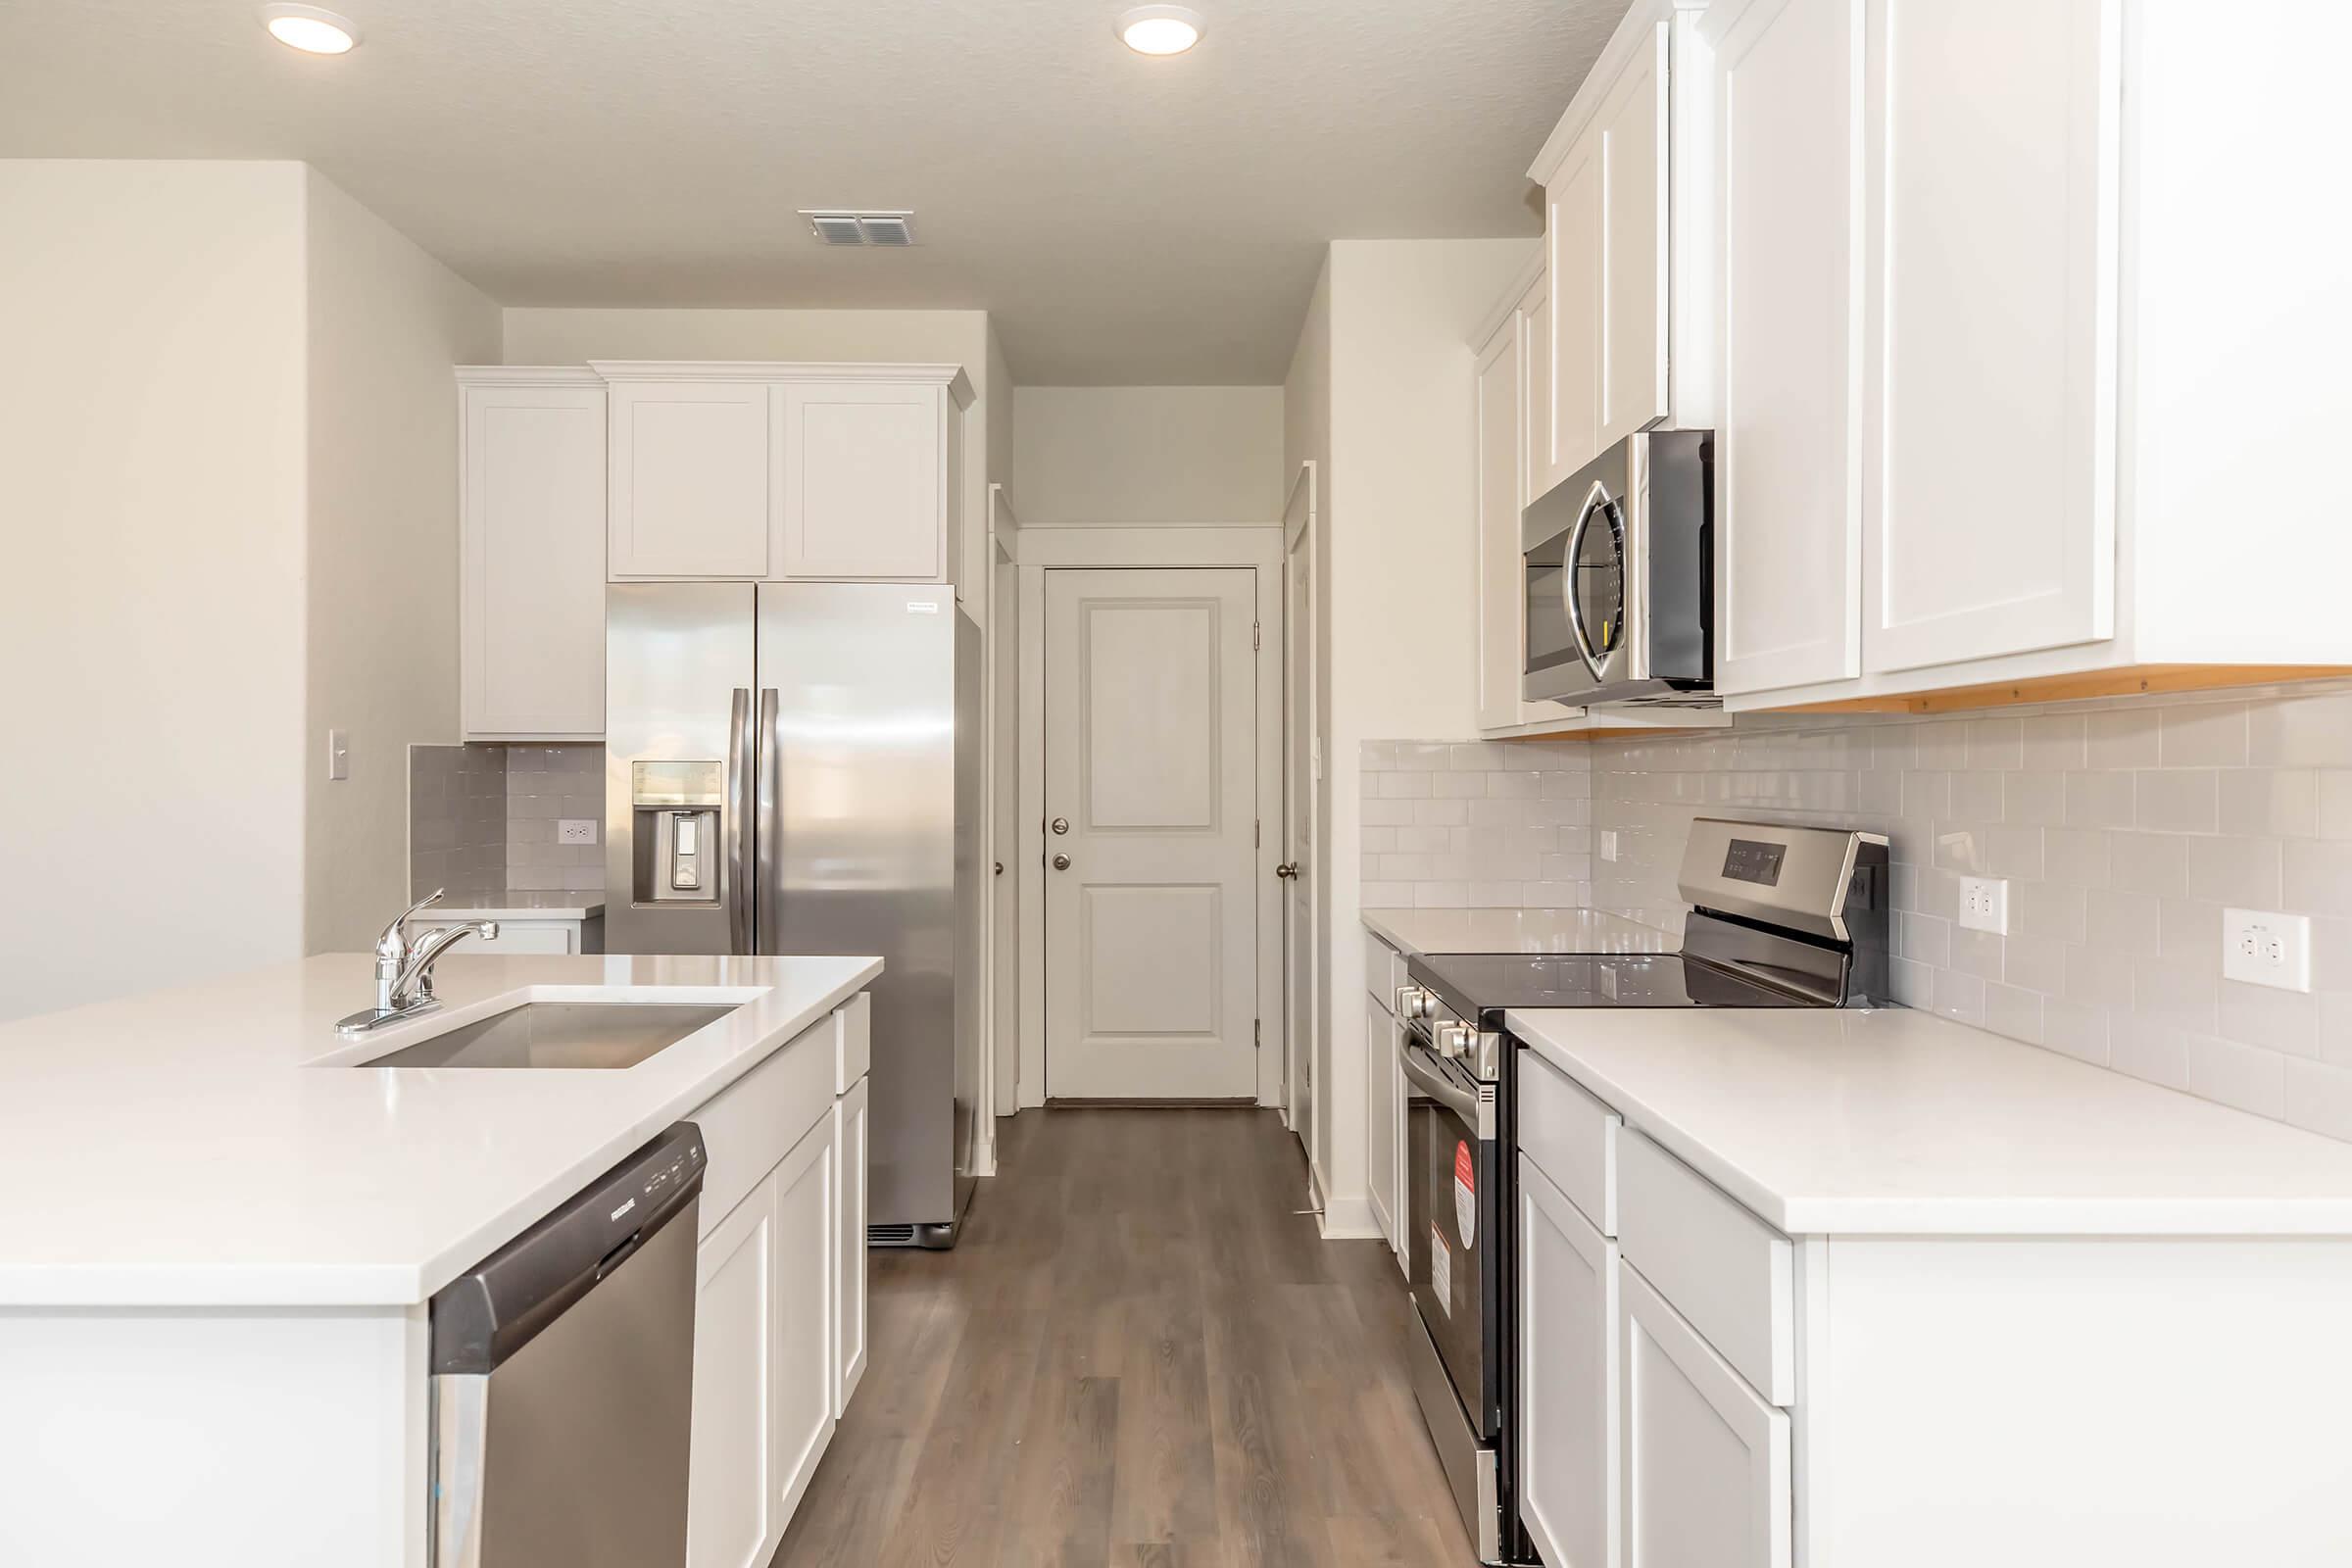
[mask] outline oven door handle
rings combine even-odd
[[[1399,1051],[1400,1066],[1411,1082],[1459,1116],[1471,1127],[1485,1133],[1481,1102],[1476,1096],[1461,1088],[1441,1071],[1422,1060],[1426,1053],[1417,1045],[1407,1045]]]

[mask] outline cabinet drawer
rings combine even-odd
[[[1623,1118],[1525,1046],[1517,1048],[1519,1151],[1544,1173],[1604,1236],[1618,1235],[1617,1146]]]
[[[1395,1012],[1396,989],[1405,983],[1404,960],[1381,939],[1367,933],[1365,940],[1365,979],[1368,992],[1383,1008]]]
[[[835,1011],[833,1020],[836,1030],[834,1094],[844,1095],[870,1071],[870,993],[860,992]]]
[[[1639,1132],[1628,1130],[1618,1141],[1618,1231],[1624,1255],[1728,1362],[1777,1406],[1793,1403],[1793,1249],[1791,1243]]]
[[[830,1082],[837,1058],[826,1038],[838,1029],[835,1017],[827,1017],[802,1033],[688,1116],[703,1132],[709,1156],[700,1214],[700,1232],[706,1238],[817,1122],[830,1118],[833,1099]]]

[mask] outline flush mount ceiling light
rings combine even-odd
[[[298,50],[318,55],[339,55],[352,50],[359,41],[359,29],[349,19],[319,8],[296,4],[272,4],[262,7],[260,15],[268,30],[276,40]]]
[[[1204,30],[1204,19],[1196,11],[1177,5],[1145,5],[1125,11],[1114,24],[1114,33],[1131,49],[1149,56],[1168,56],[1182,53],[1194,47]]]

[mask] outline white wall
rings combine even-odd
[[[961,466],[959,536],[954,549],[959,603],[985,628],[985,588],[973,579],[986,564],[986,488],[1000,444],[998,409],[1010,418],[1009,382],[997,383],[1004,362],[1001,349],[992,358],[990,321],[985,312],[947,310],[671,309],[511,308],[504,312],[504,363],[511,365],[575,365],[591,359],[844,361],[955,364],[963,368],[975,393],[963,423],[966,458]]]
[[[0,1018],[185,982],[213,971],[292,958],[303,951],[304,359],[303,169],[293,164],[0,161],[0,332],[9,373],[0,379],[0,517],[8,552],[0,579],[0,668],[9,700],[0,774]]]
[[[309,554],[306,762],[306,949],[313,952],[365,949],[387,917],[408,901],[408,743],[454,740],[458,734],[457,429],[453,365],[497,361],[501,319],[491,301],[317,172],[307,172]],[[329,783],[322,762],[328,728],[351,734],[349,779]]]
[[[1268,522],[1279,518],[1285,497],[1282,387],[1020,387],[1016,397],[1018,421],[1012,493],[1021,517],[1028,524],[1156,524]]]
[[[1329,457],[1322,506],[1328,695],[1324,710],[1326,778],[1347,774],[1366,739],[1462,739],[1475,736],[1473,357],[1469,337],[1529,260],[1531,240],[1335,241],[1327,264]],[[1359,932],[1361,791],[1343,788],[1328,794],[1323,937],[1328,1071],[1318,1075],[1318,1128],[1330,1128],[1322,1170],[1329,1228],[1368,1231],[1363,950]],[[1320,389],[1294,365],[1293,439],[1309,431]]]

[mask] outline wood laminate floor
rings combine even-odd
[[[1067,1108],[1030,1111],[1001,1125],[1000,1175],[980,1187],[958,1247],[949,1253],[872,1252],[869,1368],[774,1560],[775,1567],[1000,1565],[1004,1568],[1460,1568],[1474,1559],[1411,1396],[1402,1355],[1409,1304],[1394,1257],[1380,1242],[1322,1243],[1303,1207],[1304,1168],[1296,1142],[1270,1110]]]

